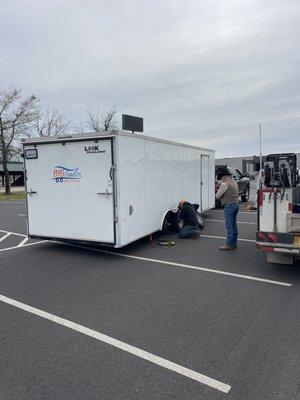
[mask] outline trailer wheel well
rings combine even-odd
[[[166,211],[163,216],[161,223],[161,231],[164,232],[168,232],[172,230],[173,224],[174,222],[177,218],[177,209],[173,209]]]
[[[182,226],[181,226],[178,214],[178,209],[176,208],[177,209],[172,209],[165,212],[164,216],[161,223],[161,231],[165,233],[178,233]],[[204,228],[204,224],[202,215],[197,211],[195,212],[197,213],[198,225],[199,229],[203,229]],[[200,207],[197,204],[195,208],[196,210]]]

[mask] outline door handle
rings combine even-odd
[[[110,192],[109,193],[107,188],[105,192],[98,192],[97,195],[105,195],[106,198],[111,195],[113,194]]]
[[[37,194],[37,192],[32,190],[31,188],[30,191],[26,191],[26,194],[30,195],[35,194]]]

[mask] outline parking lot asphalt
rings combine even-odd
[[[217,247],[223,243],[225,233],[222,210],[213,210],[205,213],[205,227],[199,240],[179,240],[173,235],[167,236],[176,241],[175,246],[165,249],[152,247],[146,238],[121,249],[89,249],[48,242],[42,243],[29,239],[22,247],[17,247],[25,238],[25,203],[1,202],[0,207],[0,346],[0,400],[23,399],[210,399],[248,400],[259,399],[300,399],[299,375],[300,325],[300,264],[293,267],[268,264],[264,254],[255,249],[255,213],[238,213],[240,239],[237,252],[231,253],[220,253]],[[210,378],[217,383],[205,382],[203,376]]]

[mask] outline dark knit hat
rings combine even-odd
[[[220,169],[218,172],[218,179],[220,179],[224,176],[231,176],[231,175],[230,171],[226,168],[222,168],[224,169]]]

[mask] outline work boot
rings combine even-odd
[[[226,251],[232,251],[237,249],[237,246],[232,246],[224,245],[220,247],[219,246],[219,250]]]
[[[195,233],[197,232],[195,232],[192,237],[194,239],[199,239],[200,235],[200,232]]]

